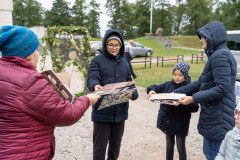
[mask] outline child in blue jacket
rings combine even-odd
[[[164,104],[161,104],[160,107],[158,115],[157,124],[157,128],[158,128],[166,134],[166,160],[173,160],[174,150],[175,138],[176,136],[176,142],[180,160],[186,160],[187,158],[185,144],[185,140],[188,133],[191,115],[191,112],[197,112],[199,107],[196,103],[192,103],[188,105],[181,105],[176,106]],[[173,68],[173,79],[162,84],[158,85],[152,85],[147,88],[147,93],[149,98],[152,94],[161,93],[169,93],[173,92],[173,90],[185,85],[189,83],[191,83],[191,79],[188,73],[190,67],[187,63],[183,62],[178,62]]]
[[[99,107],[104,97],[104,96],[98,100],[96,104],[92,106],[93,135],[93,160],[102,160],[109,159],[107,160],[117,160],[120,152],[121,143],[124,132],[125,125],[125,121],[128,117],[129,102],[122,103],[113,105],[100,110],[99,111]],[[130,68],[129,64],[124,56],[124,47],[125,49],[123,38],[121,34],[118,30],[112,29],[107,30],[103,39],[102,47],[103,53],[99,55],[94,57],[91,61],[89,66],[88,73],[87,85],[90,91],[96,91],[102,88],[103,85],[114,83],[132,81]],[[138,97],[138,93],[136,89],[132,94],[129,94],[129,98],[132,100],[136,100]],[[129,88],[136,88],[133,83]],[[107,155],[107,158],[104,156]]]

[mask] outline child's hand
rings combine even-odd
[[[148,95],[148,100],[152,94],[156,94],[156,92],[152,90],[148,93],[147,97]]]
[[[187,105],[194,102],[193,98],[191,97],[193,96],[188,96],[180,98],[179,103],[185,105]]]
[[[129,99],[132,99],[132,93],[129,93],[128,96]]]
[[[95,85],[94,90],[96,91],[103,88],[102,87],[102,86],[99,85]]]

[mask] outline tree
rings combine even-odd
[[[95,1],[96,0],[91,0],[90,4],[89,5],[89,12],[87,18],[86,27],[87,27],[90,34],[90,36],[95,37],[100,37],[100,33],[99,18],[101,12],[100,11],[100,4]]]
[[[26,7],[27,13],[27,26],[29,27],[38,25],[42,25],[43,23],[43,18],[42,13],[43,15],[43,10],[40,3],[35,0],[27,0],[28,2],[27,9]]]
[[[13,10],[12,14],[13,18],[13,23],[14,25],[27,26],[25,25],[26,19],[26,15],[25,8],[26,4],[25,0],[13,0]]]
[[[236,30],[240,28],[240,1],[238,0],[227,0],[227,2],[219,2],[217,6],[217,8],[214,15],[215,19],[221,21],[225,26],[227,30]]]
[[[150,31],[150,1],[148,0],[137,0],[136,3],[135,15],[137,31],[137,37],[141,36],[145,36],[145,33],[149,33]]]
[[[19,25],[29,27],[43,24],[43,9],[40,3],[35,0],[13,0],[13,24],[15,25]]]
[[[54,0],[53,5],[53,6],[50,11],[46,11],[45,14],[45,20],[44,25],[47,26],[70,26],[72,21],[70,13],[69,3],[64,0]]]
[[[120,31],[124,38],[133,38],[134,32],[134,19],[131,5],[125,0],[120,1],[118,0],[107,0],[105,7],[106,7],[108,16],[112,19],[108,22],[108,26],[111,28],[116,29]]]
[[[123,2],[122,10],[125,11],[123,16],[123,20],[125,32],[124,36],[126,36],[123,38],[132,39],[130,38],[135,38],[136,36],[135,17],[135,13],[133,12],[134,10],[134,4],[124,3]]]
[[[155,30],[160,27],[163,28],[164,34],[165,35],[170,35],[172,34],[173,18],[173,9],[170,4],[167,0],[160,0],[158,4],[156,4],[153,13],[153,31],[157,31]]]
[[[179,33],[180,29],[180,28],[184,14],[187,7],[183,0],[176,0],[175,15],[175,17],[176,21],[175,19],[176,24],[175,29],[176,33]]]
[[[190,35],[194,35],[196,34],[196,30],[203,26],[212,21],[213,0],[204,0],[200,1],[192,0],[187,0],[187,4],[186,14],[185,25],[183,29],[186,30],[182,33]]]
[[[76,26],[85,26],[87,16],[86,15],[86,10],[87,8],[85,4],[86,4],[86,1],[84,0],[76,0],[75,3],[72,8],[72,17],[73,15],[72,20],[73,18],[72,23],[72,24]]]

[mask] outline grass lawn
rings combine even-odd
[[[147,64],[147,68],[144,67],[144,64],[137,64],[133,65],[134,72],[139,75],[137,79],[135,79],[135,84],[144,87],[148,87],[149,85],[158,84],[164,83],[166,81],[170,81],[172,78],[172,71],[173,67],[177,62],[175,61],[173,62],[164,62],[164,67],[161,67],[161,63],[158,68],[156,63],[152,63],[152,68],[149,68],[149,64]],[[153,49],[153,53],[152,58],[157,58],[155,57],[160,56],[167,57],[167,50],[166,48],[150,38],[146,37],[138,37],[140,38],[133,39],[133,40],[142,44],[145,46]],[[177,37],[173,36],[172,35],[171,40],[178,44],[180,46],[186,48],[190,48],[201,49],[201,45],[197,36],[179,36]],[[189,74],[191,76],[192,82],[198,79],[202,71],[205,64],[205,60],[201,61],[197,64],[196,65],[196,61],[193,65],[189,59],[189,61],[185,61],[190,65],[190,69]],[[190,50],[178,48],[170,48],[168,57],[175,57],[178,55],[182,55],[186,56],[191,57],[192,54],[201,54],[201,52],[199,51]],[[90,40],[97,40],[102,41],[102,39],[98,39],[95,38]],[[138,58],[133,58],[136,59],[142,59],[145,57],[136,57]],[[126,42],[130,40],[124,40]]]
[[[150,85],[157,84],[155,85],[163,83],[166,81],[170,81],[172,78],[172,70],[174,66],[177,62],[175,61],[173,62],[166,62],[164,65],[164,67],[161,67],[161,64],[158,68],[157,65],[158,64],[154,63],[152,64],[152,68],[149,67],[149,63],[147,66],[147,68],[145,68],[144,64],[137,64],[133,65],[133,69],[134,71],[138,76],[138,78],[134,80],[136,85],[138,85],[146,88],[147,87]],[[206,61],[204,59],[203,61],[199,61],[198,65],[197,63],[191,64],[191,61],[184,61],[187,62],[190,66],[189,75],[191,76],[192,82],[198,79],[203,70],[203,68],[205,64]]]
[[[180,46],[183,46],[187,48],[191,48],[200,49],[202,46],[199,39],[197,35],[195,36],[171,36],[170,39],[174,42]]]

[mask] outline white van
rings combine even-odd
[[[227,31],[228,38],[227,41],[227,45],[234,57],[237,62],[237,75],[236,80],[240,81],[240,30],[233,30],[231,31]]]

